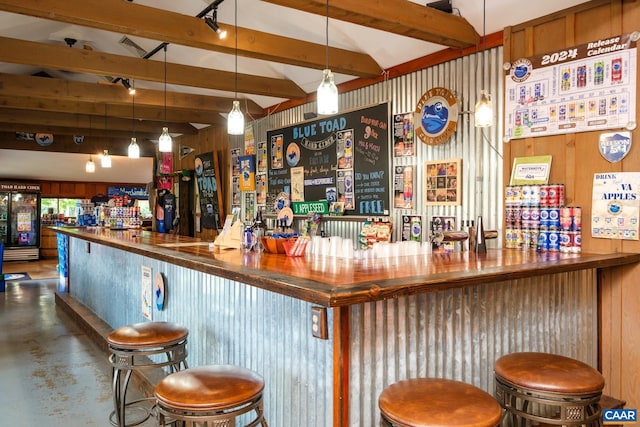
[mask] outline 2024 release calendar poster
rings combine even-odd
[[[637,65],[636,36],[632,34],[597,40],[559,51],[514,61],[505,80],[505,138],[511,139],[619,128],[635,124],[636,104],[636,71]]]

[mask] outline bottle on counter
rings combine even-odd
[[[475,251],[476,243],[476,233],[475,224],[474,220],[470,220],[470,224],[468,228],[468,238],[469,250],[471,251]]]
[[[486,240],[484,234],[483,223],[482,216],[478,216],[475,243],[475,253],[486,253]]]

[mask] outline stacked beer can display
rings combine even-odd
[[[535,250],[541,252],[556,252],[577,253],[581,251],[581,207],[565,207],[564,184],[549,184],[547,185],[535,185],[507,186],[505,204],[505,247],[527,250]]]

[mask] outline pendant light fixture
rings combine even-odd
[[[85,172],[88,173],[95,173],[95,164],[92,159],[90,154],[89,158],[85,164]],[[89,122],[90,138],[92,134],[91,116],[89,116]]]
[[[132,121],[133,135],[131,139],[130,145],[128,147],[128,157],[132,159],[136,159],[140,157],[140,149],[135,136],[135,94],[132,98]]]
[[[326,67],[323,71],[323,78],[317,90],[317,114],[324,115],[336,114],[338,111],[338,90],[335,84],[333,75],[329,67],[329,44],[328,40],[329,34],[328,28],[329,20],[329,0],[326,0],[326,21],[325,32],[326,38],[325,61]]]
[[[237,13],[237,0],[235,0],[235,21],[234,25],[235,41],[235,97],[232,108],[227,117],[227,126],[228,134],[233,135],[240,135],[244,134],[244,116],[240,109],[239,99],[237,99],[238,87],[238,36]]]
[[[112,167],[112,163],[111,158],[108,152],[108,150],[104,150],[101,160],[101,167],[104,168],[110,168]]]
[[[480,98],[475,105],[475,110],[474,115],[476,127],[490,127],[493,123],[493,108],[491,98],[491,96],[487,90],[482,89],[480,93]],[[483,86],[484,84],[484,70],[485,64],[484,60],[486,45],[486,0],[483,0],[483,40],[482,63],[481,77]]]
[[[162,132],[159,138],[159,152],[172,152],[172,139],[168,131],[166,113],[166,107],[167,85],[167,46],[165,42],[164,49],[164,116],[165,126],[162,128]]]
[[[95,164],[92,159],[91,155],[90,155],[88,160],[85,165],[85,172],[88,173],[95,173]]]

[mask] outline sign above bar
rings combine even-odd
[[[635,129],[637,57],[636,44],[640,32],[593,41],[559,51],[516,60],[513,64],[504,64],[509,73],[505,76],[505,140],[530,137],[620,128]]]

